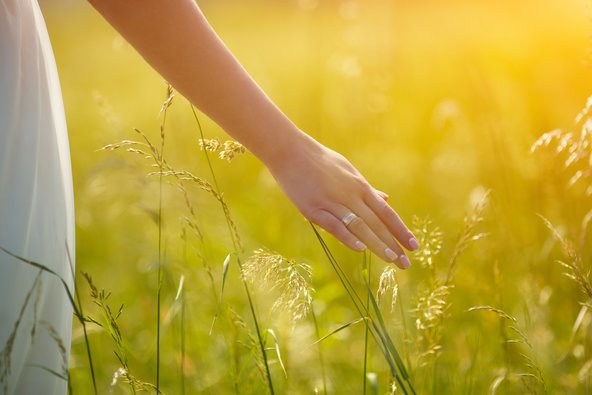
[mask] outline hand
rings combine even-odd
[[[347,159],[338,153],[327,148],[306,135],[299,142],[290,146],[276,163],[267,165],[282,189],[305,217],[332,234],[348,247],[356,251],[362,251],[368,248],[383,260],[396,263],[402,269],[409,268],[410,262],[400,245],[409,250],[415,250],[419,248],[417,240],[397,214],[386,202],[388,195],[373,188]],[[356,215],[346,226],[343,220],[350,212]]]

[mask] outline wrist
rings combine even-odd
[[[276,130],[273,134],[273,138],[263,144],[259,148],[259,153],[255,153],[268,169],[273,173],[288,165],[290,166],[305,157],[320,155],[323,146],[314,139],[293,125],[292,127],[282,130]]]

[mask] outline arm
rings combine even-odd
[[[305,217],[327,230],[352,249],[360,251],[367,246],[382,259],[395,262],[401,267],[409,266],[407,258],[394,258],[404,253],[398,243],[412,250],[417,248],[417,243],[408,229],[385,201],[386,196],[372,188],[361,175],[344,157],[320,144],[296,127],[265,94],[242,67],[217,36],[193,0],[90,0],[91,4],[105,17],[158,72],[197,107],[244,145],[266,165],[284,191]],[[346,227],[340,219],[350,211],[359,216]]]

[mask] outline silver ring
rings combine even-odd
[[[344,215],[341,219],[342,223],[347,227],[351,222],[357,218],[359,218],[352,212],[348,212],[348,213]]]

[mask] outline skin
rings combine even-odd
[[[353,165],[343,156],[319,143],[295,126],[267,96],[243,68],[217,35],[193,0],[89,0],[103,16],[162,76],[197,107],[260,159],[270,171],[284,192],[306,218],[329,232],[352,250],[361,251],[367,247],[384,261],[396,263],[401,268],[408,268],[410,263],[403,249],[414,250],[419,247],[415,238],[397,214],[387,203],[388,195],[373,188]],[[340,219],[350,212],[359,216],[346,226]]]

